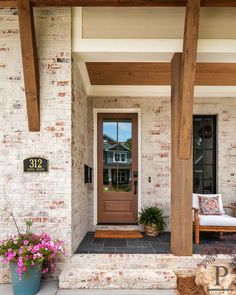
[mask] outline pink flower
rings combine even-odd
[[[23,268],[22,266],[22,271],[26,272],[25,271],[27,270],[25,266]]]
[[[9,253],[7,257],[8,260],[13,260],[11,259],[15,256],[11,253]]]
[[[28,245],[29,242],[26,240],[24,240],[24,245]]]
[[[30,245],[27,249],[28,251],[32,251],[30,250],[32,249]]]
[[[18,263],[18,267],[23,267],[23,262],[19,261]]]
[[[39,251],[39,246],[35,246],[34,249],[35,251]]]
[[[48,272],[48,268],[46,268],[42,270],[42,273],[47,273]]]

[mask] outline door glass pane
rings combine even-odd
[[[200,131],[201,126],[202,128],[202,118],[195,118],[194,120],[193,129],[193,133],[197,135],[200,135],[199,131]]]
[[[216,138],[215,134],[216,126],[216,116],[194,116],[193,123],[193,171],[193,192],[198,193],[216,193],[216,161],[215,163],[216,155]]]
[[[194,141],[193,144],[194,149],[202,149],[203,147],[203,137],[199,135],[195,135],[193,141]]]
[[[194,165],[198,165],[203,164],[203,150],[197,150],[197,148],[194,152]]]
[[[210,181],[204,180],[204,183],[203,192],[206,194],[212,193],[213,189],[213,181]]]
[[[205,165],[204,168],[204,179],[207,180],[213,180],[213,166],[211,165]]]
[[[127,166],[125,170],[125,168],[119,168],[118,171],[117,175],[118,191],[121,192],[130,192],[132,189],[132,174],[131,167],[129,170]]]
[[[117,122],[106,120],[103,123],[103,142],[116,142],[117,140]]]
[[[116,173],[117,169],[117,164],[114,160],[114,154],[116,153],[117,145],[118,144],[104,142],[103,145],[103,190],[104,192],[111,191],[115,191],[117,188],[117,184],[115,181],[114,174]]]
[[[211,150],[204,150],[204,164],[213,164],[213,151]]]
[[[203,189],[203,180],[196,177],[194,177],[193,180],[193,189],[194,193],[202,193]]]
[[[118,141],[121,142],[130,142],[132,138],[132,124],[131,120],[123,120],[118,122]]]
[[[194,175],[199,179],[203,179],[204,177],[204,173],[203,166],[199,165],[194,165]]]
[[[132,190],[132,146],[125,143],[119,143],[118,147],[119,147],[117,154],[119,162],[118,163],[118,190],[128,192]]]
[[[130,119],[105,119],[103,123],[103,192],[111,192],[115,191],[120,192],[132,192],[132,120]]]
[[[213,137],[206,137],[208,138],[204,137],[204,149],[213,149]]]

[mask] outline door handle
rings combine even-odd
[[[134,194],[137,194],[137,187],[138,181],[136,180],[134,180]]]

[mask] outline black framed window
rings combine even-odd
[[[216,116],[201,115],[197,115],[193,117],[193,192],[196,193],[206,193],[204,194],[216,193]]]

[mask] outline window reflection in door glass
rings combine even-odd
[[[112,143],[104,142],[103,145],[103,191],[105,192],[112,191],[116,191],[117,189],[117,184],[114,180],[114,177],[113,177],[117,170],[117,164],[118,163],[114,162],[114,155],[117,151],[117,143]]]
[[[103,145],[103,191],[106,192],[116,191],[123,192],[128,192],[132,190],[132,146],[130,142],[130,144],[124,143],[114,143],[104,142]]]
[[[132,137],[132,124],[131,120],[123,120],[118,122],[118,142],[127,142],[131,141]]]
[[[111,121],[104,121],[103,124],[103,142],[117,142],[117,122]]]
[[[120,192],[130,192],[132,189],[132,172],[130,168],[129,170],[129,167],[123,167],[118,169],[118,173],[115,176],[117,177],[116,182],[117,180],[118,190]]]

